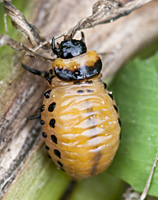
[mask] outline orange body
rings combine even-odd
[[[46,147],[52,159],[57,166],[65,171],[68,175],[74,179],[78,179],[93,176],[105,170],[109,166],[113,159],[118,148],[119,143],[120,127],[118,119],[117,107],[108,90],[104,89],[104,85],[100,79],[100,74],[96,74],[98,75],[77,81],[65,81],[56,76],[51,82],[47,91],[47,95],[44,99],[43,104],[43,110],[41,114],[41,118],[43,122],[43,131],[45,135],[45,139]],[[84,66],[93,67],[96,62],[99,58],[95,51],[90,51],[72,59],[57,59],[53,64],[53,71],[56,68],[65,69],[73,71]]]

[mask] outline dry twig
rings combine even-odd
[[[17,30],[24,34],[24,35],[30,42],[32,47],[30,48],[26,47],[20,43],[8,38],[4,35],[0,36],[0,40],[6,39],[4,40],[6,41],[0,41],[1,44],[6,44],[15,49],[19,52],[19,49],[24,51],[28,53],[26,54],[32,56],[39,58],[43,60],[54,60],[49,57],[52,56],[50,52],[50,41],[45,41],[47,40],[42,37],[41,37],[38,30],[35,26],[30,24],[23,15],[16,7],[12,5],[11,1],[7,0],[4,0],[3,3],[4,8],[6,13],[9,17],[10,18],[13,25]],[[96,2],[93,6],[92,13],[92,15],[79,21],[76,26],[75,26],[69,30],[67,34],[63,34],[60,36],[64,36],[64,39],[69,39],[74,37],[75,33],[79,30],[80,30],[93,27],[97,25],[106,23],[111,22],[123,16],[127,15],[136,9],[147,3],[151,1],[152,0],[136,0],[131,2],[124,5],[118,0],[101,0]],[[42,48],[42,50],[47,56],[43,55],[43,53],[39,51],[38,52],[39,48]],[[36,53],[34,52],[37,51]]]
[[[140,200],[145,200],[146,197],[150,186],[154,171],[155,168],[158,161],[158,150],[157,148],[157,152],[155,160],[150,173],[147,183],[142,194],[140,198]]]
[[[42,60],[54,60],[50,52],[50,43],[40,36],[39,31],[36,27],[28,22],[24,16],[11,2],[12,1],[4,0],[3,3],[4,9],[6,13],[11,20],[13,26],[19,31],[24,34],[24,35],[29,41],[32,47],[34,48],[38,46],[42,47],[45,50],[41,50],[48,56],[43,55],[42,52],[39,52],[39,53],[32,50],[32,49],[25,46],[23,44],[16,41],[10,38],[9,38],[8,34],[4,35],[0,35],[0,46],[2,46],[6,44],[10,46],[12,48],[18,51],[23,51],[27,52],[27,55],[34,57],[36,57]],[[6,26],[6,20],[5,22],[5,28]],[[46,46],[43,45],[43,41],[44,43]]]
[[[152,0],[136,0],[128,3],[124,5],[118,0],[99,0],[101,1],[97,1],[93,6],[93,11],[92,15],[79,21],[73,28],[71,28],[65,36],[65,39],[68,39],[74,37],[75,33],[79,30],[80,30],[93,27],[97,25],[111,22],[123,16],[125,16],[129,14],[136,9],[151,1]]]
[[[32,50],[28,48],[24,45],[22,43],[18,42],[11,38],[6,34],[7,35],[1,35],[0,33],[0,47],[5,45],[9,45],[9,46],[17,51],[23,51],[27,52],[26,56],[28,54],[30,56],[38,58],[42,60],[49,61],[47,60],[51,61],[54,61],[54,58],[53,57],[49,58],[38,54],[36,53]]]
[[[37,28],[29,23],[24,16],[11,2],[12,1],[4,0],[3,3],[4,9],[6,13],[9,17],[11,20],[13,26],[19,31],[24,34],[25,37],[30,41],[31,45],[35,47],[35,46],[39,45],[42,40],[44,40],[39,34],[39,32]]]

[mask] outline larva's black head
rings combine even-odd
[[[53,52],[57,55],[57,57],[66,59],[71,58],[77,56],[86,52],[87,50],[84,40],[84,35],[82,31],[81,33],[82,37],[81,40],[76,40],[74,39],[63,41],[59,44],[58,43],[59,48],[56,48],[55,45],[55,40],[53,37],[52,42],[52,48]]]

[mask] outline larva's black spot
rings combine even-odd
[[[51,157],[48,153],[48,156],[51,160]]]
[[[77,93],[84,93],[84,91],[82,90],[78,90]]]
[[[57,162],[62,169],[63,165],[60,161],[57,161]]]
[[[91,80],[87,81],[85,81],[85,83],[92,84],[94,82]]]
[[[40,122],[41,125],[44,125],[45,123],[44,119],[43,121],[42,119]]]
[[[44,95],[47,99],[48,97],[49,99],[50,95],[51,90],[49,90],[45,92]]]
[[[49,150],[50,149],[47,145],[45,146],[46,150]]]
[[[112,92],[109,92],[108,94],[111,98],[112,100],[113,98]]]
[[[61,158],[61,154],[60,151],[59,151],[56,149],[54,149],[54,153],[57,157]]]
[[[41,112],[45,111],[44,110],[45,105],[42,105],[40,111]]]
[[[115,110],[116,110],[117,114],[118,113],[118,109],[116,105],[113,105]]]
[[[121,121],[118,117],[118,122],[121,128]]]
[[[93,91],[95,90],[90,90],[90,89],[86,91],[89,93],[95,92]]]
[[[47,136],[48,135],[44,132],[43,131],[42,135],[45,139]]]
[[[50,74],[53,74],[53,70],[51,68],[49,71]]]
[[[65,172],[64,168],[59,168],[64,172]]]
[[[121,141],[122,134],[121,136],[121,132],[119,137]]]
[[[54,102],[50,104],[48,108],[49,113],[50,112],[54,112],[53,111],[56,105],[56,103]]]
[[[108,88],[107,87],[107,84],[106,83],[102,83],[104,84],[104,89]]]
[[[52,118],[49,123],[50,127],[55,128],[55,122],[56,122],[54,118]]]
[[[57,137],[55,135],[51,135],[51,140],[55,143],[57,144]]]

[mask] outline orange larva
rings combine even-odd
[[[76,179],[84,178],[96,175],[108,168],[114,157],[119,145],[120,125],[119,117],[117,107],[111,93],[105,88],[105,84],[101,80],[101,75],[100,73],[102,65],[101,61],[97,53],[92,50],[87,51],[82,33],[82,40],[76,40],[73,39],[61,42],[58,49],[55,47],[54,40],[52,41],[53,51],[57,54],[58,58],[53,63],[52,69],[49,73],[49,77],[46,77],[49,82],[49,86],[44,95],[45,96],[41,110],[41,122],[43,129],[43,136],[45,139],[46,148],[53,161],[58,167],[66,172],[71,178]]]

